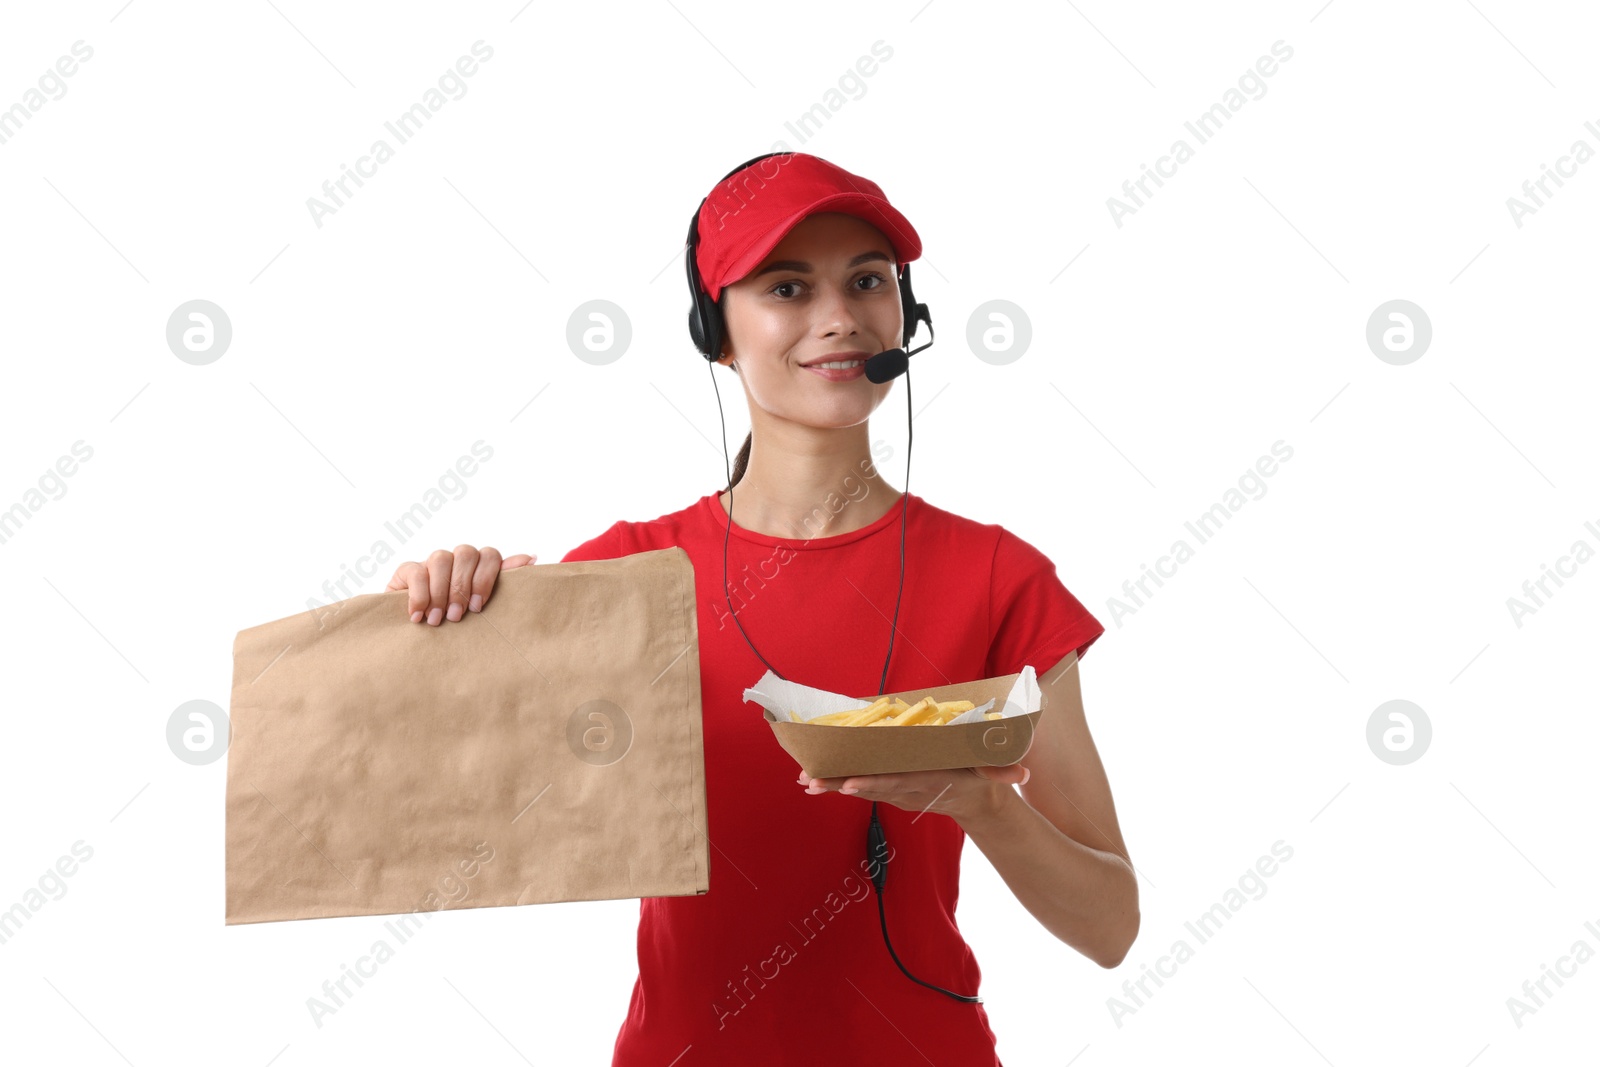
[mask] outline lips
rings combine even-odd
[[[816,367],[820,364],[832,362],[865,361],[868,357],[867,353],[859,351],[850,351],[831,354],[802,364],[809,369]]]
[[[865,373],[865,365],[864,360],[850,367],[842,368],[833,368],[817,365],[809,365],[804,368],[811,372],[830,381],[837,382],[851,381],[863,377]]]

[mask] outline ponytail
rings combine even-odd
[[[752,433],[748,433],[745,440],[734,461],[730,484],[722,491],[731,492],[732,485],[737,483],[742,479],[747,467],[752,444]]]

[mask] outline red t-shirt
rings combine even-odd
[[[887,950],[865,857],[870,801],[839,793],[809,794],[795,781],[800,767],[778,744],[760,706],[742,697],[766,670],[738,630],[720,587],[727,514],[714,491],[687,508],[647,522],[620,522],[568,553],[561,562],[612,558],[674,546],[684,548],[695,570],[710,868],[706,895],[642,898],[637,938],[638,980],[615,1046],[613,1067],[700,1067],[731,1064],[922,1063],[967,1067],[999,1063],[985,1009],[919,985],[902,974]],[[1031,664],[1041,677],[1070,650],[1082,656],[1105,629],[1059,580],[1048,557],[1012,533],[937,508],[913,494],[906,503],[904,594],[886,687],[879,687],[900,578],[901,502],[865,528],[834,536],[777,538],[734,527],[728,539],[729,592],[749,639],[782,676],[807,685],[861,697],[1009,674]],[[880,801],[877,809],[890,851],[883,901],[893,951],[916,978],[967,996],[981,994],[979,965],[955,922],[960,856],[966,835],[951,817],[936,813],[920,815]],[[840,515],[857,504],[836,495]]]

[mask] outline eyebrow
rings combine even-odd
[[[773,262],[755,272],[753,276],[759,276],[775,272],[789,272],[810,273],[813,269],[811,264],[800,261],[787,260]],[[872,261],[894,262],[887,254],[876,250],[863,253],[850,260],[846,267],[851,268]]]

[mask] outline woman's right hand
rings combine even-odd
[[[430,554],[425,563],[409,561],[398,566],[386,590],[409,590],[406,612],[413,622],[424,622],[436,626],[445,620],[459,621],[466,611],[480,612],[489,599],[500,572],[532,564],[537,556],[520,554],[505,558],[493,547],[478,549],[468,545],[458,545],[453,553],[442,548]]]

